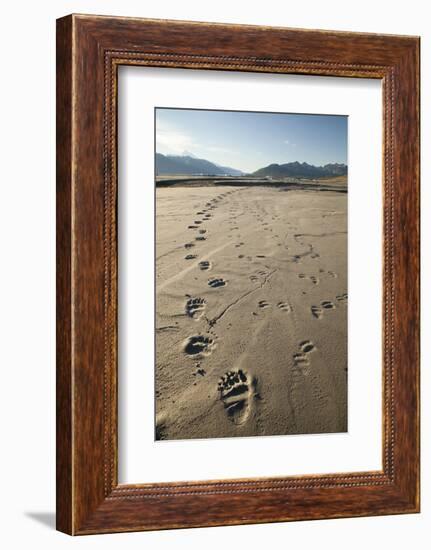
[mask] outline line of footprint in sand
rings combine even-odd
[[[221,377],[218,383],[218,389],[223,406],[229,419],[238,425],[244,423],[249,416],[252,406],[253,398],[260,398],[256,391],[257,385],[257,378],[251,376],[243,370],[228,371]],[[197,370],[192,374],[204,376],[206,372],[201,363],[205,357],[210,355],[216,346],[216,339],[209,335],[198,334],[188,338],[184,346],[184,352],[192,358],[198,358],[200,362],[195,365]],[[187,301],[185,309],[187,315],[191,318],[197,320],[201,318],[204,313],[207,304],[205,298],[190,298]],[[200,224],[211,218],[203,208],[197,215],[203,215],[202,220],[197,219],[188,229],[197,229],[202,236],[207,231],[199,228]],[[227,283],[224,279],[213,277],[208,280],[208,285],[212,288],[224,287]],[[277,307],[280,311],[287,312],[291,311],[291,306],[286,302],[278,302]],[[202,260],[198,265],[201,270],[210,270],[211,262]],[[239,230],[232,217],[230,220],[231,230]],[[262,300],[257,307],[272,307]],[[197,254],[187,255],[185,259],[196,259]],[[194,243],[188,243],[184,246],[188,249],[195,247]],[[207,202],[206,207],[212,210],[216,206],[212,204]],[[226,194],[211,200],[215,203],[223,198]],[[235,243],[236,248],[243,246],[244,242]],[[259,277],[254,276],[251,280],[258,281]],[[264,258],[264,255],[257,255],[256,258]],[[231,214],[235,215],[236,211],[232,210]],[[205,240],[198,237],[194,240]],[[265,271],[258,274],[265,275]]]
[[[254,399],[259,399],[260,395],[257,392],[257,378],[250,375],[242,369],[228,371],[219,379],[218,386],[219,397],[223,405],[228,418],[230,420],[237,425],[243,424],[248,418],[252,409]],[[184,351],[190,358],[200,360],[195,366],[196,370],[193,375],[205,376],[206,372],[202,365],[203,360],[212,353],[216,346],[216,337],[209,334],[204,335],[200,334],[189,337],[184,344]],[[190,297],[186,303],[185,310],[187,315],[191,318],[197,320],[203,315],[207,304],[206,300],[202,298],[194,298]],[[277,308],[283,312],[291,312],[291,306],[286,302],[277,302]],[[258,301],[258,307],[262,309],[271,307],[271,304],[264,300]]]
[[[285,242],[288,236],[292,237],[304,250],[303,252],[290,255],[288,261],[295,263],[300,263],[303,258],[307,256],[313,259],[319,258],[320,254],[315,249],[312,243],[304,242],[303,238],[310,235],[302,233],[294,233],[299,229],[288,221],[283,222],[290,229],[282,239],[277,232],[276,234],[268,221],[269,217],[272,221],[277,222],[281,220],[281,216],[274,213],[272,215],[268,212],[259,204],[255,204],[254,208],[248,209],[246,208],[264,230],[270,232],[273,239],[278,240],[277,246],[283,246],[287,250],[291,249]],[[309,278],[313,284],[319,284],[319,277],[315,276],[308,276],[301,274],[303,278]],[[326,273],[329,277],[338,278],[337,274],[331,271],[326,271],[320,268],[319,273]],[[265,258],[265,255],[258,255],[257,258]],[[330,234],[323,233],[317,236],[325,236]],[[252,259],[250,256],[247,256],[248,261]],[[239,229],[237,226],[230,229]],[[238,258],[243,258],[246,256],[242,255]],[[234,223],[232,220],[230,223]]]
[[[293,355],[293,363],[295,370],[305,376],[309,376],[311,367],[310,356],[311,354],[316,351],[316,345],[310,340],[304,340],[299,343],[298,350]],[[315,305],[311,306],[311,314],[317,319],[322,319],[325,311],[335,310],[336,306],[335,303],[329,300],[323,300],[318,307]],[[347,293],[343,293],[336,296],[336,301],[340,304],[347,306],[348,297]]]
[[[209,211],[217,208],[217,204],[232,192],[221,194],[207,202],[204,208],[196,212],[196,216],[202,216],[202,218],[194,220],[193,224],[189,225],[187,229],[198,230],[198,234],[195,239],[198,242],[205,241],[207,230],[199,227],[205,222],[211,219],[212,215]],[[210,354],[215,344],[214,338],[208,336],[199,335],[189,337],[184,346],[184,352],[191,357],[198,356],[203,357]],[[189,297],[186,303],[185,310],[186,315],[195,320],[200,319],[204,313],[206,306],[206,300],[198,297],[196,298]],[[209,278],[208,285],[212,288],[216,288],[227,285],[225,281],[221,278]],[[210,261],[203,260],[198,263],[198,266],[201,271],[206,271],[211,269],[212,265]],[[197,371],[194,375],[198,374],[205,375],[205,370],[200,367],[200,363],[196,364]],[[185,256],[185,260],[190,260],[198,258],[198,254],[189,254]],[[195,247],[195,243],[189,242],[183,246],[188,250]]]
[[[228,371],[219,379],[218,388],[220,398],[229,419],[236,424],[242,424],[248,417],[251,407],[252,398],[255,394],[257,382],[256,378],[249,381],[249,375],[241,369],[237,371]],[[200,361],[195,364],[196,370],[193,375],[205,376],[206,372],[201,364],[205,357],[210,355],[216,346],[216,336],[197,334],[189,337],[184,344],[184,353],[190,357]],[[195,239],[198,243],[207,240],[207,230],[200,227],[203,223],[211,219],[212,215],[209,211],[217,208],[217,203],[234,191],[220,195],[205,204],[205,208],[197,212],[196,216],[202,216],[187,227],[191,230],[197,230],[198,234]],[[188,297],[185,307],[185,314],[192,319],[197,320],[201,318],[204,313],[207,303],[205,299]],[[226,286],[227,282],[222,278],[213,277],[208,280],[208,286],[215,289]],[[204,271],[210,270],[212,266],[210,261],[203,260],[198,263],[199,270]],[[198,254],[186,254],[185,260],[197,259]],[[183,246],[188,250],[194,248],[196,243],[190,242]],[[233,229],[239,229],[236,225]],[[245,244],[240,242],[239,246]]]
[[[247,372],[241,369],[228,371],[219,379],[218,388],[219,398],[230,421],[237,425],[243,424],[248,418],[252,408],[253,399],[258,397],[256,392],[257,382],[257,378],[251,378]],[[188,338],[184,346],[184,352],[190,357],[199,361],[195,364],[196,370],[193,374],[195,376],[206,376],[206,371],[202,366],[203,360],[212,353],[216,346],[216,338],[210,335],[205,335],[199,334]],[[189,316],[195,319],[201,316],[206,305],[206,301],[203,299],[196,298],[188,300],[186,307]]]
[[[227,371],[220,379],[218,383],[218,391],[226,413],[229,419],[233,421],[236,425],[243,424],[249,416],[254,398],[259,398],[257,391],[257,377],[252,377],[241,368],[236,371]]]
[[[247,382],[247,375],[241,370],[237,371],[229,371],[219,380],[219,389],[223,403],[229,416],[237,423],[241,423],[245,421],[248,415],[250,408],[250,386]],[[306,355],[313,351],[316,347],[310,341],[306,340],[300,343],[300,351],[295,356],[298,363],[302,361],[302,366],[309,366],[309,361]],[[291,305],[287,302],[278,302],[277,307],[281,312],[288,313],[292,311]],[[260,300],[257,305],[260,310],[265,310],[272,307],[272,304],[266,300]],[[257,215],[256,217],[265,231],[272,231],[267,222]],[[300,274],[299,278],[309,278],[314,285],[319,283],[318,277]],[[257,274],[251,275],[250,280],[256,283],[259,279],[258,275],[265,275],[264,271]],[[257,379],[252,379],[252,386],[257,384]],[[263,254],[255,256],[258,258],[266,258]],[[234,245],[238,248],[245,243],[241,243]],[[238,230],[236,225],[231,229]],[[239,259],[245,256],[240,254]],[[313,256],[318,258],[318,253]],[[258,315],[257,311],[252,314]]]
[[[299,369],[304,375],[308,375],[309,372],[310,362],[309,356],[316,348],[313,342],[309,340],[305,340],[300,342],[298,351],[293,355],[294,366]]]
[[[336,305],[333,301],[329,300],[324,300],[318,305],[312,305],[310,309],[313,316],[314,317],[319,320],[323,318],[325,311],[328,311],[336,309]],[[336,300],[339,304],[343,305],[347,305],[348,297],[347,292],[336,296]]]
[[[187,226],[189,230],[197,231],[197,235],[195,238],[195,242],[188,242],[184,244],[184,249],[189,250],[195,247],[197,243],[206,241],[208,237],[207,230],[202,227],[202,224],[211,220],[214,213],[213,211],[217,208],[219,203],[234,191],[228,191],[230,192],[223,193],[212,199],[206,203],[204,208],[196,212],[197,217],[192,223]],[[191,260],[196,259],[199,255],[192,253],[185,255],[185,260]]]
[[[316,275],[311,275],[303,273],[299,273],[297,277],[304,280],[308,280],[314,285],[319,285],[320,283],[320,277]],[[338,274],[330,270],[326,271],[323,269],[319,269],[319,273],[322,274],[327,274],[329,277],[334,278],[338,278]]]
[[[281,301],[276,304],[276,306],[281,312],[288,313],[292,311],[292,309],[291,305],[287,302],[286,302]],[[268,302],[265,300],[260,300],[257,305],[259,309],[264,310],[272,307],[272,304]],[[257,315],[256,311],[254,314]]]
[[[227,371],[220,379],[218,383],[218,388],[219,398],[227,415],[228,419],[237,425],[243,424],[248,418],[252,408],[253,399],[258,397],[256,391],[257,383],[257,379],[252,377],[242,369]],[[200,361],[195,364],[196,371],[192,374],[195,376],[205,376],[206,372],[202,365],[203,360],[212,353],[216,346],[216,337],[208,334],[206,335],[199,334],[189,337],[184,344],[184,352],[191,358]],[[186,307],[186,311],[190,318],[197,319],[202,315],[206,306],[206,301],[201,298],[192,298],[187,301]]]

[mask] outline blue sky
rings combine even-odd
[[[250,172],[272,163],[282,164],[295,161],[304,162],[318,166],[335,162],[347,164],[347,116],[339,116],[266,113],[156,108],[156,149],[158,153],[180,155],[186,152],[219,164]]]

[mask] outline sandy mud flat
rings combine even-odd
[[[342,192],[255,186],[209,186],[187,188],[183,187],[156,188],[156,439],[175,439],[342,432],[347,430],[347,194]]]

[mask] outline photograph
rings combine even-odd
[[[339,433],[348,431],[347,405],[348,401],[347,308],[348,298],[348,115],[237,111],[155,107],[155,440],[173,440]]]
[[[4,550],[164,550],[292,550],[370,550],[381,545],[390,550],[425,550],[430,547],[431,503],[431,367],[431,255],[431,165],[426,156],[431,149],[431,28],[428,2],[361,1],[253,2],[216,1],[58,0],[54,2],[6,2],[2,5],[3,83],[0,89],[2,113],[1,273],[2,369],[1,538]]]

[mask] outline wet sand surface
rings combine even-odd
[[[205,186],[156,188],[156,439],[176,439],[340,432],[347,431],[347,194],[338,192],[265,187]]]

